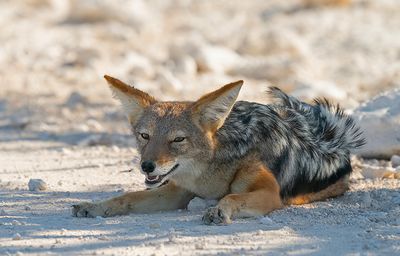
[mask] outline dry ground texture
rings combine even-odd
[[[351,190],[341,198],[279,210],[265,217],[238,220],[229,226],[204,226],[201,222],[202,210],[213,202],[193,201],[189,211],[127,216],[111,218],[79,219],[70,217],[70,205],[85,200],[97,200],[143,188],[143,178],[137,169],[139,158],[120,108],[112,98],[101,76],[106,73],[120,78],[162,99],[194,99],[203,93],[227,82],[244,79],[246,84],[239,98],[267,102],[263,93],[268,85],[273,84],[307,101],[316,96],[325,96],[351,109],[380,92],[400,85],[400,5],[397,0],[364,0],[342,1],[345,5],[331,5],[332,1],[274,1],[107,1],[41,0],[11,1],[3,0],[0,6],[0,255],[291,255],[400,255],[400,181],[396,179],[367,179],[364,171],[366,164],[386,169],[392,164],[383,160],[355,160],[357,173],[352,177]],[[33,178],[43,179],[48,185],[47,191],[28,191],[28,181]]]

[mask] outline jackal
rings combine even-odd
[[[312,106],[287,95],[277,88],[270,88],[269,93],[275,101],[267,105],[244,101],[236,102],[243,80],[228,84],[217,90],[203,96],[195,102],[160,102],[148,94],[107,75],[105,77],[115,97],[121,102],[137,140],[141,158],[141,171],[145,176],[145,180],[148,190],[132,192],[104,201],[95,203],[86,202],[73,206],[72,215],[78,217],[112,216],[133,213],[146,213],[184,208],[194,196],[220,200],[217,205],[206,210],[202,220],[207,224],[226,224],[236,217],[264,215],[287,204],[302,204],[342,195],[348,188],[348,177],[352,170],[350,163],[350,151],[363,145],[364,140],[360,131],[351,117],[347,116],[339,106],[335,106],[324,100],[316,100]]]

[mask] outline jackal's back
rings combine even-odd
[[[217,161],[230,161],[239,159],[252,152],[258,153],[265,164],[275,175],[281,188],[281,194],[283,198],[311,192],[315,192],[325,188],[351,172],[350,157],[350,150],[361,146],[365,143],[358,128],[351,117],[347,116],[339,106],[333,106],[325,100],[316,100],[314,105],[307,104],[285,94],[277,88],[272,88],[270,92],[276,102],[270,105],[240,101],[236,103],[224,125],[217,133],[218,145],[216,155]]]

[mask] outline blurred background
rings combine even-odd
[[[306,101],[322,96],[338,102],[350,110],[380,92],[400,86],[400,4],[398,0],[307,0],[203,1],[181,0],[128,1],[120,0],[1,0],[0,5],[0,127],[16,133],[14,139],[27,134],[36,138],[60,138],[72,143],[107,144],[104,137],[97,137],[97,142],[89,141],[82,133],[127,133],[123,115],[108,89],[102,77],[106,74],[116,77],[163,100],[180,99],[196,99],[202,94],[226,83],[241,79],[245,80],[245,85],[239,98],[254,101],[266,102],[265,90],[270,85],[278,86],[287,92]],[[13,139],[12,133],[8,133],[7,138]],[[60,136],[68,131],[68,137]]]

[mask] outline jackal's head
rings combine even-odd
[[[181,179],[185,177],[195,175],[199,171],[197,167],[208,163],[213,159],[215,143],[214,135],[223,124],[230,112],[236,100],[243,81],[239,81],[226,85],[215,91],[205,95],[195,102],[160,102],[148,94],[126,84],[119,80],[106,75],[105,77],[116,98],[120,100],[130,123],[133,132],[137,139],[139,150],[141,154],[141,168],[146,177],[145,182],[148,187],[156,187],[171,179]]]

